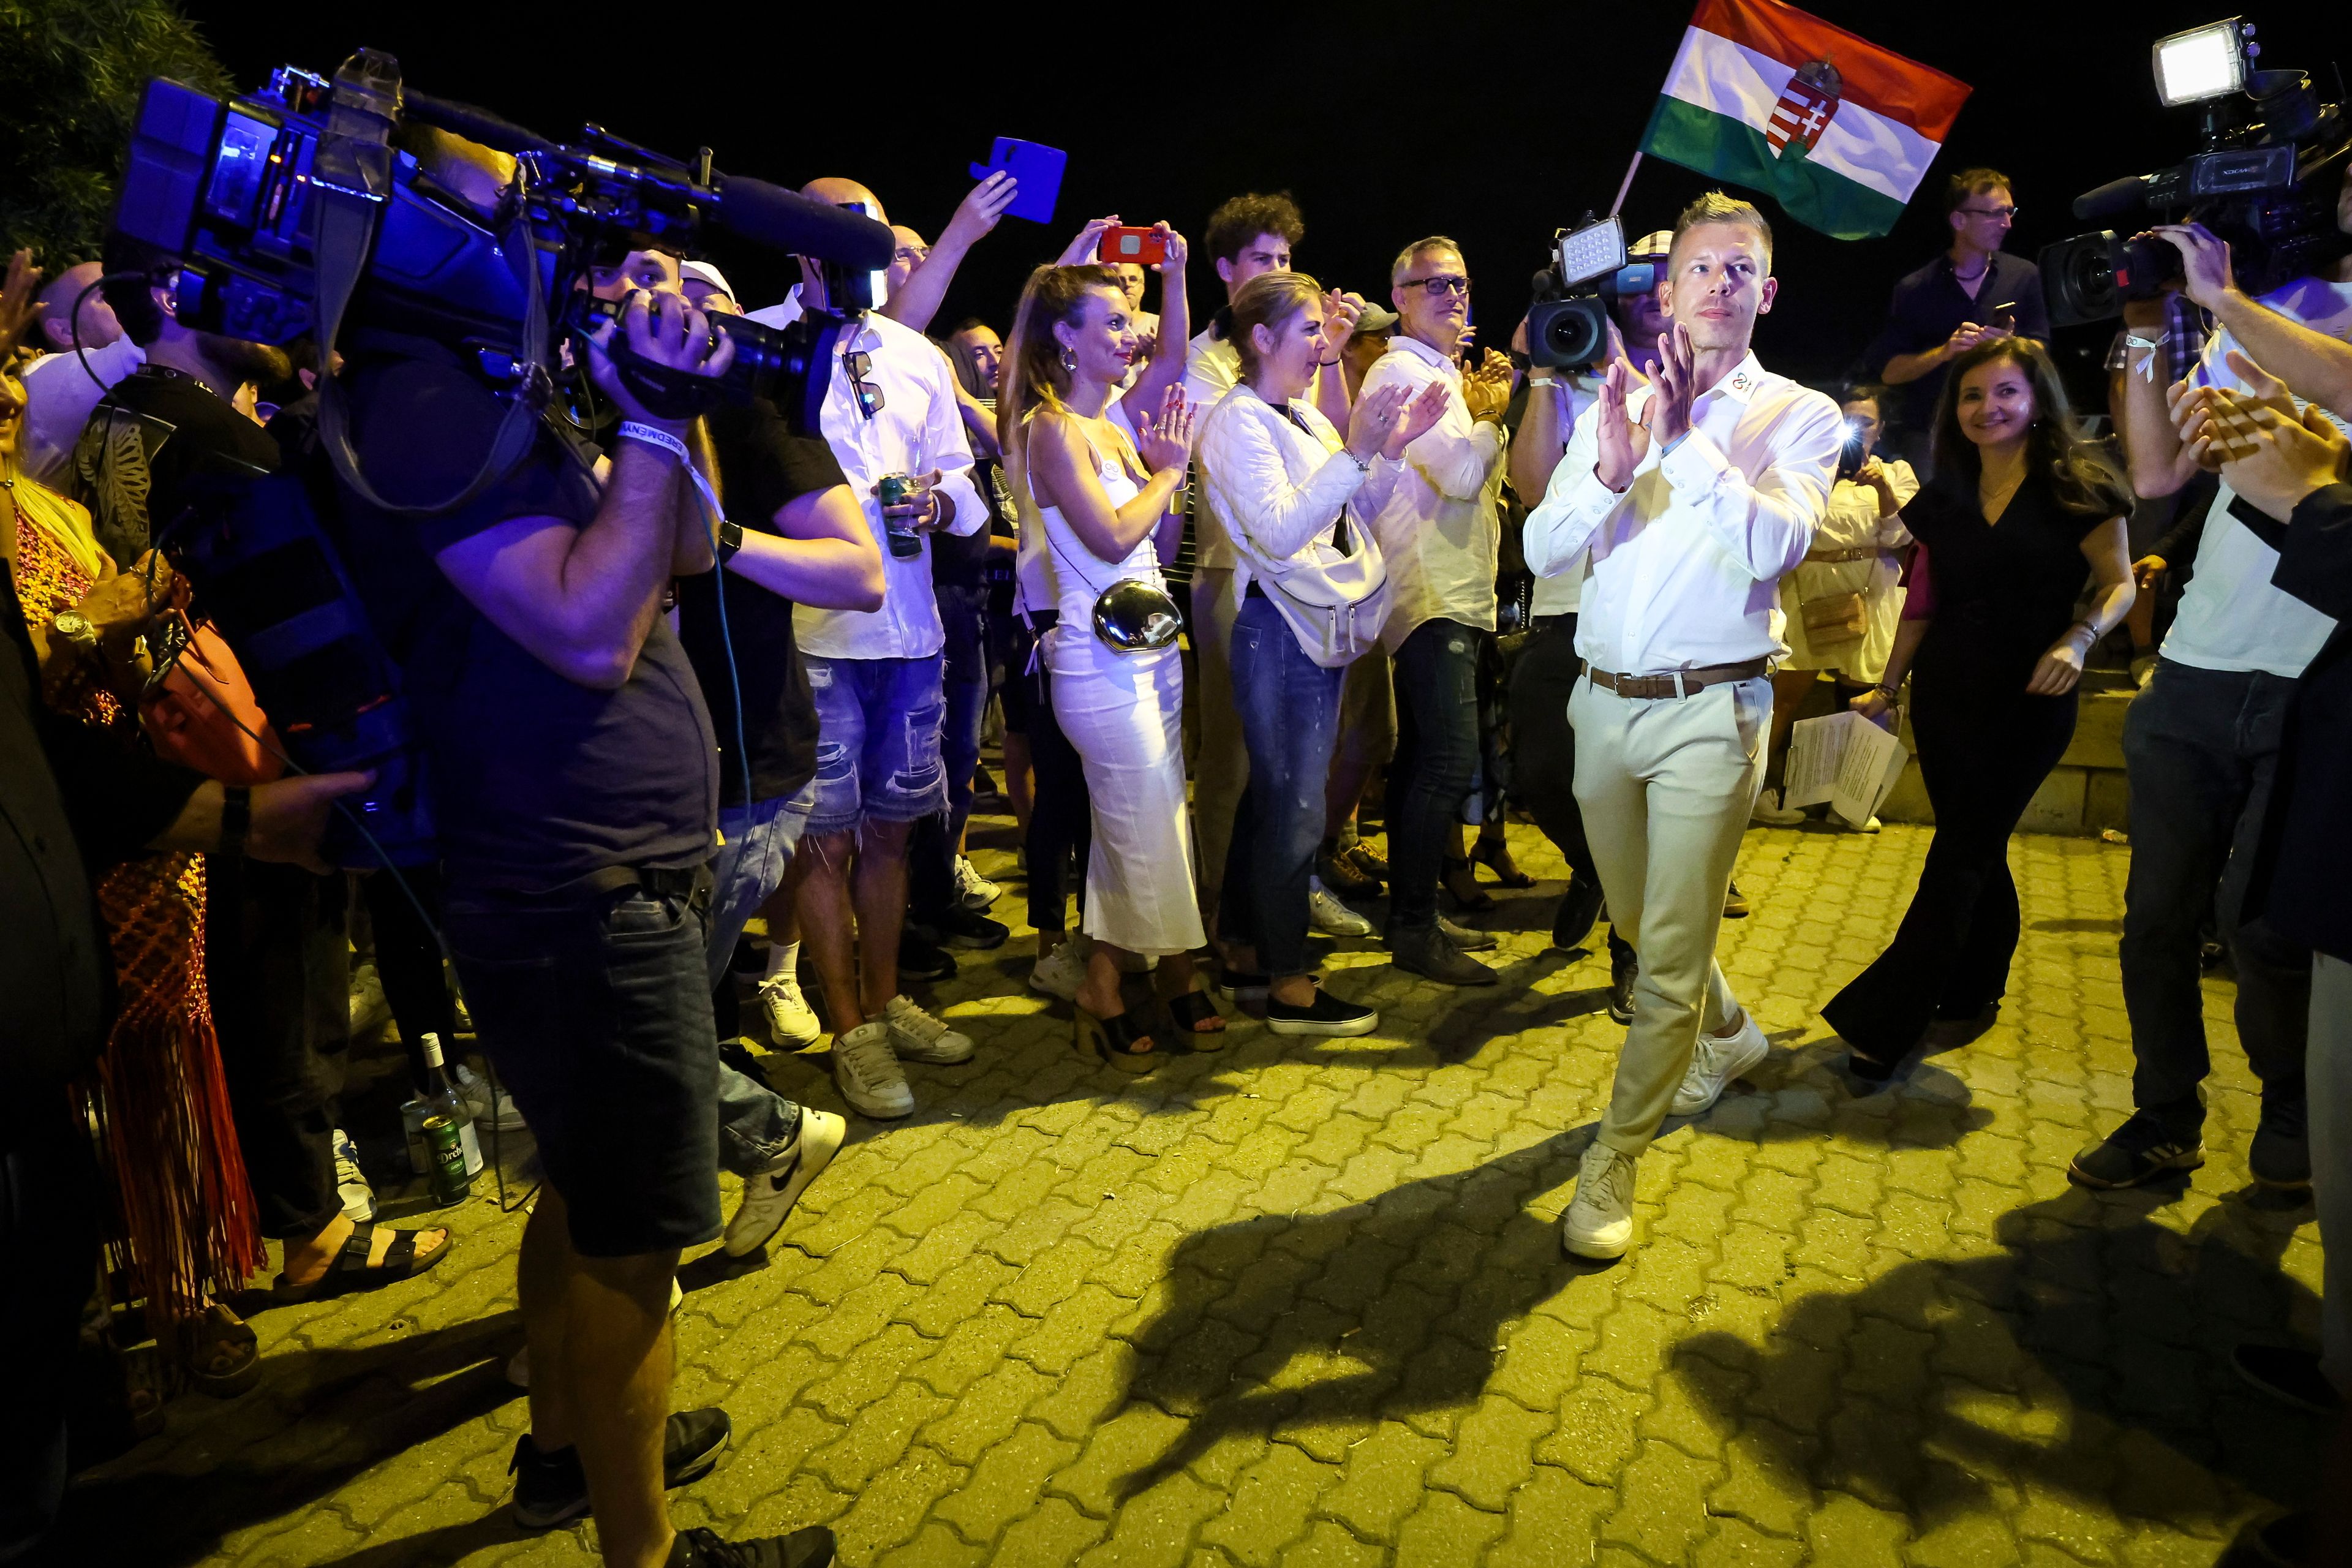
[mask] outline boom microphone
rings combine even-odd
[[[888,226],[863,216],[810,199],[757,178],[713,174],[712,182],[719,198],[713,216],[719,226],[735,235],[791,254],[824,257],[861,270],[878,270],[890,265],[896,242]]]
[[[2080,221],[2096,222],[2145,210],[2149,182],[2148,176],[2127,176],[2108,183],[2079,195],[2073,204],[2073,214]]]

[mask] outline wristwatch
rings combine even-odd
[[[723,564],[729,561],[740,550],[743,541],[743,531],[738,523],[723,520],[719,525],[715,555],[717,563]]]
[[[68,608],[57,613],[52,621],[52,629],[79,651],[86,654],[95,652],[100,645],[99,635],[93,624],[79,610]]]

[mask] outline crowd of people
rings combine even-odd
[[[848,316],[809,426],[763,399],[674,418],[589,337],[573,347],[600,421],[542,417],[523,459],[442,511],[497,445],[504,406],[457,353],[382,331],[296,358],[179,322],[174,258],[125,239],[46,280],[20,255],[0,301],[9,651],[0,661],[0,893],[27,934],[0,950],[7,1323],[30,1368],[0,1432],[0,1562],[30,1547],[63,1485],[66,1356],[106,1237],[105,1299],[139,1300],[184,1384],[227,1395],[252,1384],[259,1348],[228,1300],[279,1241],[278,1300],[378,1289],[439,1265],[450,1233],[379,1224],[335,1104],[357,913],[420,1088],[464,1009],[490,1072],[456,1071],[476,1121],[530,1132],[542,1182],[518,1262],[531,1425],[514,1451],[514,1518],[541,1529],[593,1511],[609,1563],[823,1565],[828,1531],[743,1542],[670,1526],[665,1490],[707,1470],[730,1433],[723,1411],[668,1412],[677,1265],[688,1247],[756,1253],[844,1142],[845,1118],[782,1099],[720,1041],[817,1046],[856,1116],[902,1119],[918,1106],[906,1064],[957,1064],[990,1047],[925,1008],[919,988],[1010,935],[964,844],[978,803],[1000,797],[1019,824],[1035,991],[1072,1004],[1074,1048],[1135,1074],[1260,1022],[1277,1036],[1362,1036],[1380,1016],[1318,975],[1309,936],[1381,941],[1396,967],[1436,986],[1493,986],[1479,876],[1522,888],[1505,824],[1529,819],[1570,868],[1551,940],[1579,951],[1605,920],[1609,1012],[1628,1032],[1561,1229],[1569,1254],[1608,1260],[1633,1245],[1635,1170],[1668,1117],[1701,1114],[1773,1049],[1715,960],[1744,831],[1808,818],[1771,780],[1808,701],[1908,728],[1937,826],[1915,897],[1884,952],[1825,1005],[1858,1093],[1879,1092],[1916,1052],[1991,1028],[2020,935],[2006,841],[2069,743],[2093,655],[2128,633],[2131,868],[2122,952],[2136,1111],[2070,1167],[2084,1185],[2132,1186],[2202,1163],[2205,949],[2235,964],[2239,1037],[2264,1092],[2248,1165],[2266,1186],[2315,1190],[2328,1257],[2323,1352],[2249,1344],[2235,1361],[2257,1387],[2328,1411],[2352,1388],[2352,934],[2341,911],[2345,590],[2352,274],[2248,298],[2203,229],[2158,229],[2185,259],[2179,293],[2131,306],[2112,362],[2111,437],[2089,435],[2052,359],[2035,268],[2002,248],[2016,210],[2006,176],[1973,168],[1948,181],[1948,250],[1906,278],[1851,383],[1818,390],[1766,368],[1750,341],[1782,287],[1764,213],[1712,192],[1630,248],[1657,281],[1615,299],[1607,353],[1577,367],[1475,342],[1463,247],[1434,234],[1400,247],[1382,290],[1329,287],[1296,266],[1307,225],[1286,195],[1237,195],[1202,231],[1221,301],[1190,299],[1186,237],[1156,224],[1150,265],[1098,259],[1117,216],[1089,222],[998,321],[936,322],[957,270],[1013,195],[991,175],[933,241],[901,225],[880,304],[856,313],[814,259],[786,300],[749,310],[715,265],[646,243],[585,278],[638,364],[707,375],[732,352],[713,317]],[[243,678],[158,542],[223,474],[299,479],[394,661],[434,791],[437,861],[352,879],[319,860],[320,826],[362,775],[282,777],[265,715],[226,726]],[[419,147],[446,200],[489,207],[511,167],[445,135]],[[317,379],[333,374],[373,494],[339,481],[321,447]],[[802,194],[888,219],[874,191],[828,177]],[[1002,726],[1002,779],[981,765],[988,725]]]

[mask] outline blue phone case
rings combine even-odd
[[[994,142],[991,162],[969,165],[971,174],[977,181],[1001,169],[1011,174],[1019,186],[1014,199],[1006,211],[1008,215],[1041,224],[1052,223],[1067,158],[1064,151],[1016,139],[999,137]]]

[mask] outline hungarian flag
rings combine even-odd
[[[1642,151],[1723,180],[1771,193],[1792,218],[1839,238],[1858,239],[1887,234],[1924,176],[1971,89],[1953,78],[1885,49],[1776,0],[1701,0],[1642,140]]]

